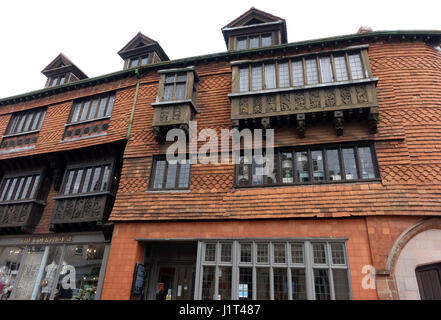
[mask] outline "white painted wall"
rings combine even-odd
[[[441,230],[435,229],[430,229],[417,235],[408,242],[401,252],[398,259],[395,270],[395,275],[398,292],[400,300],[421,300],[420,296],[415,271],[416,267],[434,263],[441,262]]]

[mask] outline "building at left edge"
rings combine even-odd
[[[138,36],[119,52],[124,62],[124,69],[109,76],[90,78],[61,52],[42,72],[48,78],[43,89],[0,100],[0,175],[0,299],[5,300],[50,300],[67,299],[90,300],[100,299],[103,286],[113,227],[108,221],[118,186],[122,163],[122,156],[132,123],[131,113],[138,75],[138,69],[134,67],[133,56],[142,52],[138,65],[145,65],[169,59],[156,41],[139,34]]]

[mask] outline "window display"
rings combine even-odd
[[[105,245],[105,244],[78,245],[27,246],[22,248],[16,247],[0,247],[0,299],[27,300],[63,300],[67,299],[78,300],[95,300],[96,298]]]
[[[24,248],[16,247],[0,247],[0,300],[8,300],[14,287],[19,268],[23,253]]]
[[[81,245],[67,246],[64,254],[63,263],[61,268],[54,299],[59,300],[64,300],[68,299],[73,300],[95,300],[97,288],[104,250],[104,244],[100,244],[98,245]]]

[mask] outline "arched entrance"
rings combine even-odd
[[[394,274],[396,282],[398,294],[400,300],[418,299],[441,299],[441,278],[439,265],[441,265],[441,230],[437,229],[429,229],[418,234],[408,241],[400,253],[395,266]]]

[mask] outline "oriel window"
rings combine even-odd
[[[185,98],[186,93],[187,73],[177,73],[175,74],[166,74],[165,76],[164,87],[162,97],[159,98],[163,101],[181,100]]]

